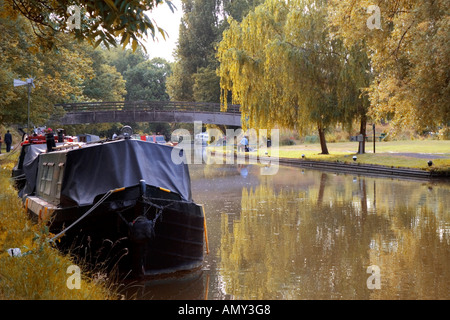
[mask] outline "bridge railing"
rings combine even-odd
[[[221,103],[193,102],[163,101],[135,101],[131,102],[125,101],[115,101],[113,102],[85,102],[61,104],[55,105],[62,107],[65,111],[70,113],[83,112],[110,111],[173,111],[199,112],[217,112],[217,113],[221,112]],[[235,105],[229,104],[225,113],[231,113],[236,114],[240,113],[240,105]]]

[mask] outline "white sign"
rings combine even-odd
[[[34,87],[35,87],[34,82],[34,78],[29,78],[27,79],[25,80],[27,81],[23,81],[18,79],[14,79],[14,87],[26,85],[30,84]]]
[[[27,85],[27,83],[28,82],[24,81],[18,79],[14,79],[14,87],[20,86]]]

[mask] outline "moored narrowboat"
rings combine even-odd
[[[203,207],[192,200],[189,171],[186,161],[176,165],[171,159],[173,147],[125,138],[57,148],[35,151],[33,160],[30,152],[28,161],[22,161],[24,180],[19,192],[29,213],[36,222],[49,224],[50,232],[56,234],[52,240],[62,249],[77,247],[90,248],[91,252],[100,252],[106,242],[115,244],[116,252],[126,252],[120,255],[120,269],[126,272],[131,271],[137,276],[158,275],[199,268],[202,264],[205,250],[206,228]]]

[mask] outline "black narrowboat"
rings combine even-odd
[[[106,140],[86,144],[68,145],[47,150],[32,146],[24,148],[25,153],[21,158],[21,170],[22,180],[19,193],[23,200],[25,206],[35,221],[48,224],[50,232],[54,234],[52,241],[63,250],[70,248],[90,248],[92,252],[100,252],[106,243],[112,243],[121,252],[119,264],[121,270],[127,272],[131,271],[137,276],[151,276],[196,269],[202,265],[204,256],[206,236],[206,225],[203,207],[192,200],[189,171],[186,160],[178,165],[170,159],[174,147],[123,137],[115,140]],[[183,149],[176,149],[178,156],[183,153]]]

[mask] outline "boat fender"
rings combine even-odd
[[[151,240],[155,235],[154,226],[155,228],[155,221],[149,219],[143,215],[139,215],[133,222],[129,223],[129,234],[131,241],[139,243],[145,242]]]

